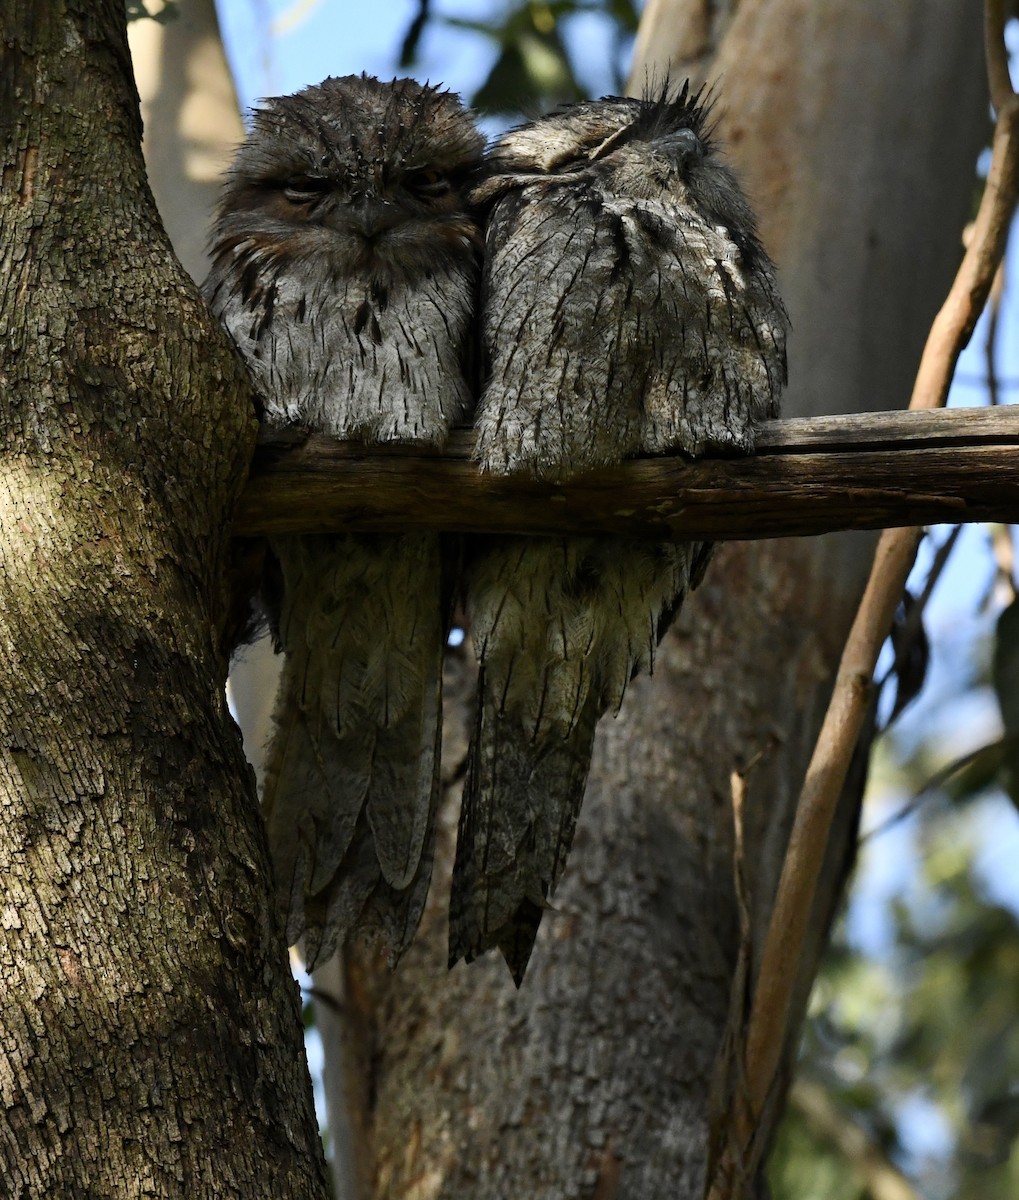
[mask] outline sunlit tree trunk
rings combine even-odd
[[[802,774],[825,706],[842,640],[861,588],[872,539],[849,537],[721,547],[704,582],[664,645],[654,679],[635,682],[618,719],[603,721],[574,852],[519,993],[496,958],[445,973],[445,885],[453,826],[448,818],[444,863],[422,934],[394,976],[359,954],[348,958],[346,1000],[356,1058],[348,1082],[364,1152],[361,1169],[367,1196],[502,1200],[510,1196],[647,1200],[702,1196],[712,1145],[726,1119],[726,1096],[715,1085],[731,1010],[739,1021],[745,996],[732,994],[741,941],[733,862],[731,771],[749,766],[745,858],[752,948],[761,944]],[[738,5],[652,3],[640,45],[654,49],[654,64],[681,60],[719,85],[720,130],[756,204],[792,317],[787,415],[904,406],[923,339],[956,265],[987,119],[979,7],[950,0],[840,0],[744,0]],[[803,1004],[852,855],[857,794],[846,794],[798,983]],[[445,770],[454,777],[463,740],[452,724]],[[764,1122],[767,1135],[782,1109],[780,1087]]]
[[[148,177],[162,222],[179,261],[197,283],[204,279],[210,264],[207,252],[208,218],[218,194],[222,175],[244,133],[236,92],[222,45],[214,0],[177,0],[172,18],[164,23],[146,19],[133,21],[127,29],[144,128],[143,149]]]
[[[238,362],[171,252],[145,185],[121,0],[6,0],[1,9],[0,76],[3,187],[0,191],[0,378],[4,456],[0,487],[0,873],[5,884],[0,939],[0,1192],[11,1197],[323,1197],[327,1193],[301,1041],[298,1000],[271,905],[267,856],[251,778],[224,701],[224,564],[231,513],[255,438],[250,399]]]

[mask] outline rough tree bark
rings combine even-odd
[[[145,131],[142,147],[150,186],[166,231],[178,260],[196,282],[203,281],[211,264],[207,253],[208,219],[217,199],[222,176],[244,134],[237,98],[221,40],[214,0],[177,0],[174,19],[162,24],[146,19],[130,22],[128,33]],[[244,737],[245,753],[260,778],[280,666],[266,637],[235,657],[228,682],[228,696]]]
[[[325,1197],[324,1174],[301,1041],[298,999],[269,897],[268,861],[250,773],[224,702],[224,565],[230,514],[244,477],[255,433],[246,382],[234,356],[169,249],[145,183],[121,0],[5,0],[0,9],[0,120],[3,184],[0,194],[0,380],[3,470],[0,480],[0,873],[5,883],[0,938],[0,1192],[11,1197]]]
[[[714,1088],[742,941],[734,882],[730,772],[762,758],[749,774],[745,837],[751,947],[761,944],[800,782],[867,564],[871,538],[853,534],[820,540],[726,545],[665,645],[654,678],[635,683],[618,719],[603,721],[573,857],[519,993],[495,958],[445,973],[445,870],[441,870],[421,935],[394,976],[359,952],[348,956],[346,997],[354,1061],[349,1089],[364,1151],[361,1168],[366,1195],[391,1198],[696,1198],[704,1192],[713,1129],[726,1120],[726,1097]],[[851,0],[821,5],[809,0],[744,0],[737,5],[655,3],[646,17],[664,21],[677,53],[654,28],[642,40],[666,60],[683,56],[720,81],[722,131],[755,199],[793,321],[787,415],[852,411],[865,396],[879,409],[905,404],[923,338],[956,266],[977,154],[987,125],[979,7],[950,0]],[[804,1002],[853,850],[857,796],[847,794],[798,987]],[[463,743],[452,723],[445,770],[454,777]],[[764,1128],[772,1128],[783,1103],[777,1092]]]

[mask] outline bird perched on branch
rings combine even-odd
[[[702,98],[685,87],[674,95],[666,87],[642,100],[614,97],[570,106],[504,135],[492,148],[476,199],[489,205],[481,315],[486,384],[478,406],[476,454],[482,470],[564,481],[632,455],[667,452],[752,451],[754,419],[775,415],[785,376],[786,315],[752,215],[734,176],[719,156]],[[467,770],[451,901],[450,961],[498,947],[520,984],[547,899],[562,873],[581,805],[598,718],[619,706],[632,675],[652,669],[659,640],[706,563],[707,546],[692,544],[642,544],[617,538],[503,538],[476,544],[467,572],[468,610],[480,669],[479,692]]]
[[[464,198],[485,142],[453,94],[411,81],[349,76],[264,102],[227,178],[212,232],[214,266],[203,290],[251,368],[268,426],[296,425],[337,437],[369,442],[443,443],[452,424],[469,416],[473,397],[467,376],[481,237]],[[418,926],[430,875],[433,819],[437,796],[442,659],[451,582],[439,534],[280,536],[271,541],[282,571],[282,605],[274,615],[285,658],[263,802],[289,942],[303,936],[308,965],[327,958],[353,930],[381,939],[395,958]]]

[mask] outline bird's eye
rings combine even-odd
[[[438,170],[420,170],[409,173],[405,180],[407,188],[421,197],[432,199],[447,195],[450,191],[452,186],[448,177]]]
[[[306,175],[298,175],[290,178],[285,182],[282,189],[284,197],[293,204],[310,204],[318,200],[328,191],[330,186],[328,180],[322,177]]]

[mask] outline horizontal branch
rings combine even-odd
[[[1019,406],[777,420],[761,425],[757,453],[750,458],[642,458],[582,477],[566,485],[482,474],[471,459],[471,431],[458,430],[442,453],[395,445],[366,446],[312,435],[296,443],[268,442],[259,447],[236,520],[237,535],[295,532],[438,530],[539,535],[609,533],[660,539],[749,539],[811,535],[833,531],[981,521],[1019,521]]]

